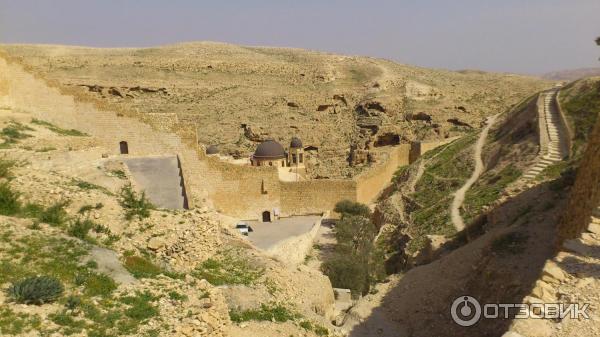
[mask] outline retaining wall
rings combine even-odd
[[[313,226],[310,231],[300,235],[291,237],[272,247],[265,252],[271,256],[288,265],[297,265],[303,262],[312,247],[314,240],[319,230],[323,220],[329,217],[329,212],[325,212],[317,222]]]

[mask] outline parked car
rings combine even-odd
[[[245,222],[240,222],[236,224],[236,229],[242,234],[247,236],[249,232],[253,232],[252,228]]]

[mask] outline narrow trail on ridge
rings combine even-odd
[[[471,176],[460,189],[455,192],[453,202],[451,206],[451,216],[452,222],[458,232],[465,228],[464,221],[460,213],[460,208],[463,204],[466,193],[477,180],[483,171],[484,167],[483,161],[481,157],[483,147],[485,144],[489,130],[494,123],[499,114],[487,118],[486,125],[483,129],[475,145],[474,154],[475,168]]]

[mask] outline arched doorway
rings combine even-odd
[[[126,141],[122,141],[119,143],[120,149],[120,153],[123,154],[127,154],[129,153],[128,148],[128,143]]]
[[[262,212],[262,222],[271,222],[271,215],[269,211],[266,211]]]

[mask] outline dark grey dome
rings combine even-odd
[[[290,144],[290,148],[302,148],[303,146],[302,141],[297,137],[292,137]]]
[[[206,152],[207,155],[216,154],[220,153],[219,152],[219,148],[215,145],[211,145],[207,147]]]
[[[261,159],[279,159],[285,157],[285,152],[283,146],[274,140],[266,140],[259,145],[254,153],[254,157]]]

